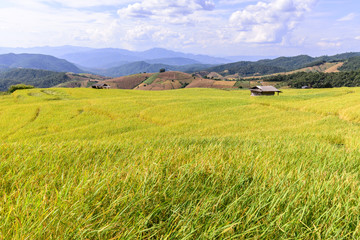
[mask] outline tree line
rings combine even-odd
[[[293,88],[300,88],[304,86],[307,86],[315,88],[321,88],[344,87],[360,87],[360,71],[350,71],[348,72],[327,73],[311,72],[310,73],[304,72],[300,72],[292,74],[286,75],[278,75],[262,78],[262,80],[266,81],[281,82],[281,85],[287,85]]]

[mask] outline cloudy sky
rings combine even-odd
[[[178,51],[223,56],[243,55],[254,56],[289,56],[301,54],[308,54],[314,56],[352,51],[360,51],[360,1],[355,0],[196,0],[0,0],[0,47],[22,47],[71,45],[101,48],[108,47],[123,48],[133,50],[144,50],[156,47],[160,47]]]

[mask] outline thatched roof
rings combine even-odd
[[[251,90],[249,91],[260,92],[282,92],[276,88],[272,86],[257,86],[249,89]]]
[[[108,86],[108,84],[104,83],[98,83],[91,86],[101,87]]]

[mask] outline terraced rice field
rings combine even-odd
[[[360,235],[360,88],[341,88],[316,90],[284,90],[280,96],[268,97],[250,97],[248,91],[228,91],[213,89],[186,89],[167,91],[102,90],[88,89],[37,89],[16,91],[13,95],[0,97],[0,239],[323,239],[358,239]]]

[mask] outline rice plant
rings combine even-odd
[[[167,91],[105,90],[85,89],[34,89],[17,91],[10,95],[0,96],[0,239],[359,239],[360,216],[360,88],[340,88],[315,90],[284,90],[280,96],[266,97],[251,97],[247,90],[228,91],[212,89],[186,89]]]

